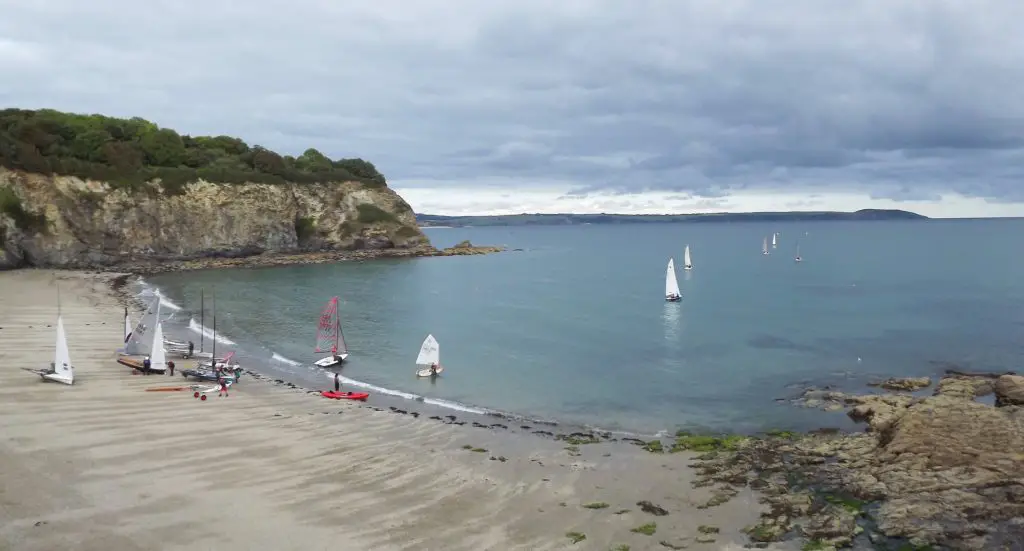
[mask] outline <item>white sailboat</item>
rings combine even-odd
[[[426,366],[415,371],[418,377],[426,377],[435,376],[441,373],[444,369],[439,360],[439,343],[432,334],[428,334],[422,344],[415,362],[416,366]],[[437,369],[430,369],[433,367]]]
[[[693,266],[691,261],[690,250],[689,245],[686,245],[684,252],[684,270],[692,270]]]
[[[163,338],[162,323],[158,321],[156,327],[153,333],[153,339],[151,347],[150,362],[149,370],[158,373],[163,373],[167,370],[166,355],[166,351]]]
[[[777,248],[777,237],[778,233],[777,232],[773,232],[772,239],[772,248]]]
[[[49,369],[41,370],[25,369],[40,375],[43,381],[51,381],[69,385],[73,385],[74,381],[74,369],[70,358],[66,335],[61,315],[58,314],[56,333],[55,355],[54,360]]]
[[[345,361],[349,356],[340,323],[340,317],[338,311],[338,297],[334,296],[330,300],[322,311],[319,320],[315,352],[328,352],[332,354],[314,362],[316,366],[325,368],[339,365]]]
[[[135,327],[129,334],[124,350],[124,355],[133,356],[145,356],[151,354],[152,336],[152,332],[160,319],[161,302],[158,298],[154,298],[150,304],[145,313]]]
[[[799,262],[798,263],[802,261],[802,258],[800,252],[800,245],[801,244],[797,243],[796,250],[795,262]]]
[[[670,259],[667,265],[665,287],[665,301],[674,302],[681,300],[681,295],[674,266],[674,259]]]
[[[762,247],[762,254],[765,255],[769,255],[768,242],[768,241],[767,237],[764,237]]]

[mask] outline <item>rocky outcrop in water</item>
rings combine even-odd
[[[87,268],[133,264],[160,263],[215,257],[246,257],[269,252],[364,251],[399,249],[432,250],[425,235],[418,229],[412,209],[398,194],[386,187],[357,182],[282,184],[222,184],[200,180],[168,193],[156,182],[130,192],[105,182],[66,176],[33,174],[0,168],[0,192],[4,192],[4,208],[0,210],[0,269],[25,266]]]

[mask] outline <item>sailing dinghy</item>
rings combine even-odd
[[[162,327],[162,323],[158,321],[155,329],[153,333],[153,342],[151,346],[150,363],[149,371],[157,373],[165,373],[167,369],[166,354],[164,343]]]
[[[681,300],[681,295],[674,265],[674,259],[670,259],[667,265],[665,287],[665,300],[669,302],[676,302]]]
[[[802,261],[802,258],[800,254],[800,247],[799,243],[797,243],[796,250],[796,255],[794,260],[798,263]]]
[[[686,245],[684,252],[684,270],[692,270],[693,266],[691,261],[690,250],[689,245]]]
[[[22,368],[42,376],[42,380],[57,382],[69,385],[73,385],[74,381],[74,369],[71,362],[62,316],[58,313],[56,336],[55,355],[54,360],[49,369],[34,369]]]
[[[777,237],[778,233],[776,232],[774,232],[772,236],[772,248],[777,248]]]
[[[762,249],[762,254],[765,255],[769,255],[768,242],[768,240],[766,236],[763,240]]]
[[[338,365],[345,361],[349,355],[340,324],[340,318],[338,312],[338,296],[331,298],[321,313],[318,325],[315,352],[319,353],[328,352],[332,355],[314,361],[315,366],[326,368]]]
[[[417,366],[426,366],[415,371],[418,377],[429,377],[439,375],[444,369],[439,360],[439,344],[432,334],[428,334],[422,344],[415,362]],[[433,371],[430,366],[437,366]]]

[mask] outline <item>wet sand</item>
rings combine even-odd
[[[528,433],[451,424],[323,397],[245,376],[227,398],[194,399],[191,392],[145,392],[144,388],[185,384],[180,376],[136,375],[114,361],[122,341],[122,303],[108,287],[112,275],[17,270],[0,274],[0,549],[34,550],[67,549],[369,550],[606,549],[628,544],[630,550],[679,548],[726,549],[747,541],[741,529],[756,522],[761,507],[748,491],[717,507],[697,508],[712,496],[714,488],[692,488],[691,454],[651,454],[623,442],[572,446]],[[52,361],[56,318],[56,282],[60,285],[62,310],[76,377],[74,387],[44,382],[21,367],[40,368]],[[666,509],[664,517],[642,512],[636,504],[643,499]],[[630,531],[647,523],[657,523],[653,536]],[[701,535],[701,525],[720,529],[715,536]],[[585,534],[586,539],[573,545],[567,533]]]

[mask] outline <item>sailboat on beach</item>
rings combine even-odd
[[[416,366],[426,366],[415,371],[418,377],[432,377],[440,374],[444,369],[439,360],[439,343],[432,334],[428,334],[422,344],[415,362]]]
[[[59,297],[58,300],[58,317],[56,327],[55,357],[49,369],[34,369],[22,368],[42,376],[41,377],[43,381],[51,381],[69,385],[73,385],[74,381],[74,369],[70,357],[66,335],[59,304]]]
[[[692,270],[693,266],[691,261],[690,250],[689,245],[686,245],[684,252],[684,270]]]
[[[330,299],[322,311],[318,323],[315,352],[320,353],[329,351],[331,355],[315,361],[314,364],[320,367],[326,368],[339,365],[346,360],[349,355],[340,324],[340,318],[338,312],[338,297],[336,296]]]
[[[665,300],[669,302],[676,302],[681,300],[681,295],[674,265],[674,259],[670,258],[667,267],[665,285]]]

